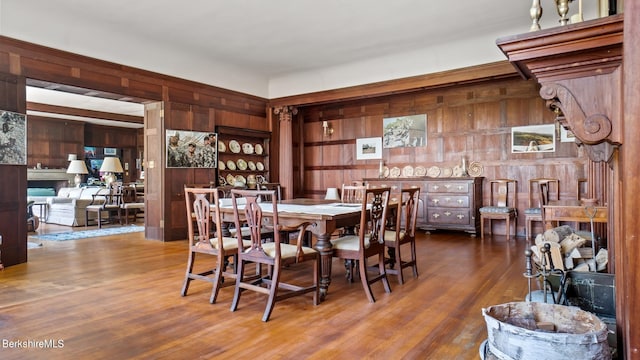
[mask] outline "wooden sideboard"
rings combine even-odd
[[[427,231],[439,229],[467,231],[474,237],[479,231],[480,226],[479,215],[479,209],[482,205],[482,189],[483,177],[432,178],[426,177],[418,177],[414,178],[368,178],[362,179],[370,186],[386,186],[391,187],[392,196],[400,193],[403,188],[419,187],[421,191],[418,212],[417,226]]]

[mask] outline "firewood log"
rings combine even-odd
[[[543,234],[545,241],[558,243],[564,239],[567,236],[573,233],[573,229],[567,225],[563,225],[561,226],[546,230]]]

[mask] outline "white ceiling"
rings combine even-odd
[[[151,0],[0,0],[0,34],[6,36],[93,57],[268,98],[274,98],[423,74],[504,60],[494,41],[499,37],[527,32],[531,23],[529,12],[531,0],[468,0],[446,1],[422,0],[193,0],[189,1]],[[559,25],[554,3],[542,1],[545,11],[541,24],[545,28]],[[585,2],[585,20],[596,18],[596,0]],[[574,1],[570,15],[578,11]]]

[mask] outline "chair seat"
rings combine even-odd
[[[528,208],[524,210],[524,214],[527,215],[541,215],[542,213],[542,209],[540,208]]]
[[[295,245],[282,243],[280,244],[281,250],[281,258],[284,259],[295,258],[297,255],[297,246]],[[275,242],[270,242],[262,245],[263,250],[269,257],[275,258]],[[303,246],[301,249],[304,255],[313,254],[318,253],[315,249]]]
[[[332,244],[333,249],[355,251],[359,251],[359,237],[356,235],[349,235],[347,236],[343,236],[336,239],[330,240]],[[365,248],[370,248],[369,236],[365,236],[364,243]]]
[[[233,250],[238,248],[238,242],[236,238],[234,237],[223,237],[222,246],[224,250]],[[210,243],[212,247],[220,251],[218,243],[218,238],[215,237],[210,239]],[[251,245],[250,241],[244,240],[243,239],[243,244],[246,248],[247,247]]]
[[[487,213],[487,214],[491,213],[500,214],[504,214],[515,213],[515,208],[506,207],[492,206],[486,206],[480,208],[479,211],[482,215],[482,213]]]
[[[144,209],[145,206],[144,203],[125,203],[120,206],[124,209]]]
[[[395,242],[396,240],[396,231],[390,230],[386,230],[384,236],[385,243],[386,242]],[[402,230],[399,234],[398,239],[398,240],[402,241],[405,237],[406,236],[406,232]]]
[[[242,227],[241,229],[241,233],[242,237],[247,237],[251,236],[249,227]],[[263,228],[261,228],[261,233],[262,235],[266,235],[273,234],[273,229]],[[236,232],[237,232],[235,228],[229,229],[230,233],[235,236]]]

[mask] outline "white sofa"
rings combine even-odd
[[[59,189],[57,196],[47,198],[48,210],[48,215],[46,219],[46,223],[57,224],[71,226],[85,226],[85,209],[93,200],[93,196],[101,187],[96,187],[72,188],[64,187]]]

